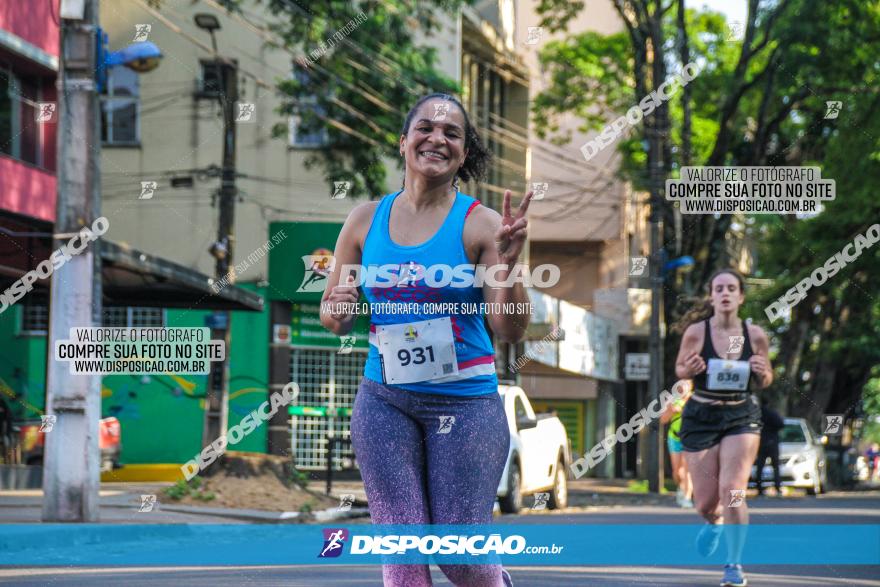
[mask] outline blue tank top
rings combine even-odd
[[[484,322],[484,316],[481,312],[439,313],[424,313],[421,304],[453,303],[479,305],[484,301],[481,287],[454,287],[456,277],[441,282],[434,280],[434,287],[426,285],[424,275],[412,277],[404,283],[390,287],[372,287],[368,281],[364,283],[363,292],[371,307],[370,346],[364,377],[379,383],[386,384],[378,347],[377,326],[400,324],[447,317],[451,320],[458,373],[437,378],[398,386],[409,391],[456,396],[473,396],[496,393],[498,384],[495,367],[494,350]],[[455,202],[437,233],[426,242],[413,246],[403,246],[392,242],[389,232],[390,211],[399,192],[382,197],[365,240],[361,264],[367,268],[388,265],[402,266],[404,275],[407,268],[416,265],[427,268],[439,264],[455,267],[461,265],[471,266],[463,244],[463,233],[466,216],[478,201],[457,191]],[[385,311],[389,304],[401,303],[418,304],[417,311],[403,314]]]

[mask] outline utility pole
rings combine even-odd
[[[651,307],[649,349],[649,357],[650,373],[648,395],[648,402],[657,401],[659,405],[663,366],[661,348],[660,325],[661,297],[663,292],[661,243],[660,232],[662,173],[662,142],[659,130],[652,121],[646,128],[649,138],[650,210],[649,218],[650,228],[650,259],[649,268],[651,288]],[[663,471],[660,460],[660,423],[655,420],[649,426],[647,466],[649,492],[658,494],[663,484]]]
[[[229,274],[231,283],[235,275],[230,274],[234,250],[234,212],[237,189],[235,184],[236,166],[236,136],[235,107],[238,96],[237,66],[233,61],[220,59],[216,54],[216,46],[212,30],[212,40],[215,50],[215,58],[222,86],[219,97],[223,112],[224,135],[219,208],[218,235],[214,250],[217,259],[215,272],[218,282]],[[228,360],[229,355],[231,314],[227,311],[215,316],[220,320],[213,325],[211,339],[224,339],[226,352],[224,361],[212,361],[208,385],[203,440],[203,446],[207,446],[227,430],[229,385]]]
[[[92,327],[101,314],[100,255],[93,241],[81,254],[72,257],[54,271],[50,286],[50,316],[48,341],[46,413],[57,418],[51,431],[45,434],[42,519],[46,522],[96,522],[99,516],[98,501],[99,469],[98,424],[100,413],[100,375],[70,375],[68,362],[55,360],[55,340],[68,339],[71,327]],[[53,248],[57,250],[83,228],[100,216],[98,106],[95,81],[98,14],[98,0],[84,0],[84,3],[62,3],[61,52],[58,79],[58,183]]]
[[[663,246],[661,238],[661,222],[663,215],[664,170],[665,142],[669,137],[668,117],[665,112],[666,104],[660,104],[654,116],[645,120],[649,143],[650,216],[649,214],[651,260],[650,264],[651,306],[649,349],[650,362],[649,401],[657,401],[659,406],[662,385],[664,364],[660,327],[663,304],[664,262]],[[660,422],[655,420],[649,427],[647,467],[650,493],[659,493],[664,484],[664,457]],[[653,79],[658,80],[664,77],[661,73],[662,63],[655,61]],[[655,56],[655,60],[663,58]]]

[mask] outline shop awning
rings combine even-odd
[[[263,310],[264,300],[259,294],[230,284],[216,293],[211,289],[212,277],[168,260],[101,238],[103,301],[105,305],[117,305],[174,308],[190,308],[197,310],[259,311]],[[0,293],[6,289],[41,261],[49,258],[52,252],[51,225],[9,215],[0,215]],[[34,288],[25,298],[32,296],[44,303],[49,290],[50,279],[34,281]]]
[[[262,311],[264,302],[262,297],[248,290],[230,284],[215,294],[211,286],[212,281],[209,276],[162,258],[147,254],[131,248],[107,241],[101,241],[103,290],[105,303],[116,305],[164,307],[185,307],[194,309]]]

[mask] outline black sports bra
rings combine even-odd
[[[710,359],[722,359],[717,354],[714,348],[712,341],[709,319],[705,319],[705,330],[703,347],[700,355],[707,366],[707,370],[693,377],[694,390],[703,390],[710,391],[714,394],[728,394],[737,395],[744,392],[724,390],[708,390],[707,373]],[[741,357],[736,361],[748,361],[753,354],[747,325],[744,320],[742,323],[744,342]],[[749,378],[746,385],[746,391],[749,390],[751,382],[751,371],[749,371]]]

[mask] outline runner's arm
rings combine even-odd
[[[702,327],[701,323],[696,323],[689,326],[683,335],[675,366],[675,372],[677,377],[683,379],[690,379],[705,369],[705,363],[699,355],[703,343],[702,338]]]
[[[377,206],[377,202],[368,202],[360,205],[351,211],[339,235],[334,251],[334,260],[333,269],[328,278],[321,302],[320,316],[321,324],[336,335],[346,335],[352,330],[357,315],[353,305],[357,303],[359,292],[356,284],[339,284],[342,268],[347,265],[361,265],[362,247],[366,232],[371,224],[373,215]],[[350,307],[351,311],[344,310]]]
[[[763,371],[762,375],[758,375],[758,387],[762,389],[767,388],[773,381],[773,373],[772,366],[769,359],[769,340],[762,328],[756,325],[749,325],[749,332],[752,343],[754,353],[749,362],[752,369],[754,370],[757,364]]]
[[[517,282],[508,287],[493,288],[486,282],[483,286],[483,299],[488,304],[512,304],[512,312],[490,312],[487,316],[491,329],[502,342],[515,343],[522,340],[531,317],[530,309],[530,301],[521,282]],[[494,238],[501,226],[501,216],[495,211],[484,206],[478,206],[471,213],[466,221],[464,239],[469,258],[488,268],[500,264],[497,245]],[[512,262],[506,269],[494,273],[494,278],[501,283],[511,277],[518,277],[510,274],[517,262]]]
[[[672,418],[675,412],[674,413],[672,402],[670,402],[660,417],[660,423],[664,424],[668,423]]]

